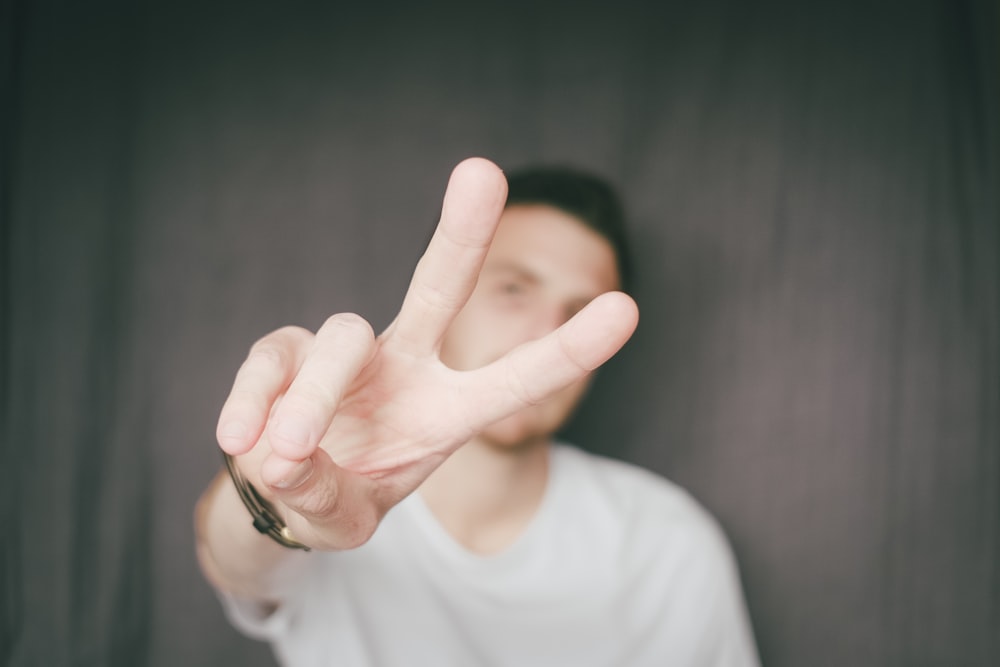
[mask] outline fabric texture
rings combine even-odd
[[[221,465],[214,425],[237,370],[254,340],[287,323],[315,329],[333,312],[357,312],[382,330],[395,314],[436,217],[449,170],[464,157],[485,155],[507,169],[544,162],[595,169],[620,187],[632,232],[640,326],[624,351],[603,368],[564,439],[653,470],[687,488],[723,526],[739,564],[762,662],[770,667],[1000,665],[1000,17],[996,0],[716,0],[331,2],[234,0],[9,0],[0,4],[0,513],[0,665],[273,667],[270,649],[234,631],[197,568],[190,517],[197,498]]]
[[[451,539],[416,492],[389,513],[373,538],[361,548],[346,552],[314,554],[285,591],[283,604],[270,616],[260,616],[252,603],[224,596],[232,620],[252,637],[271,641],[282,663],[288,667],[429,665],[606,666],[744,667],[758,664],[736,565],[718,524],[684,491],[647,471],[559,445],[551,453],[550,482],[536,515],[516,542],[496,555],[473,554]]]

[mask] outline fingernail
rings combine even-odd
[[[299,487],[310,477],[313,470],[313,463],[311,457],[299,462],[288,462],[294,465],[287,471],[278,477],[278,481],[273,484],[274,487],[283,490],[290,490]]]

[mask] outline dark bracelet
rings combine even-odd
[[[228,472],[241,499],[253,518],[253,525],[257,531],[269,537],[284,547],[309,551],[309,547],[293,538],[288,528],[271,503],[264,499],[241,472],[232,456],[223,452],[224,458]]]

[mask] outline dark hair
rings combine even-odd
[[[572,216],[607,240],[615,252],[622,289],[628,290],[632,277],[631,260],[625,226],[625,214],[620,200],[614,189],[606,180],[593,174],[569,167],[545,166],[517,170],[507,174],[508,194],[506,206],[530,204],[548,205]]]

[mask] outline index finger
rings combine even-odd
[[[483,158],[470,158],[459,164],[453,171],[445,194],[440,221],[426,250],[416,267],[401,309],[390,330],[398,345],[407,351],[419,355],[434,353],[452,320],[465,304],[476,284],[482,264],[490,245],[506,200],[507,183],[499,167]]]

